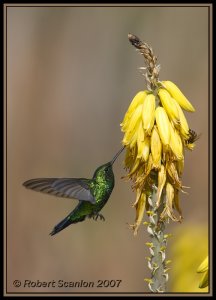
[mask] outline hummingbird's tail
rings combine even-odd
[[[86,217],[87,216],[81,216],[75,219],[72,218],[72,216],[73,212],[70,213],[70,214],[59,223],[55,226],[50,234],[52,236],[56,234],[70,225],[73,224],[84,221]]]

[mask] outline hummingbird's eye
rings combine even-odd
[[[107,166],[105,169],[106,174],[108,172],[109,168]]]

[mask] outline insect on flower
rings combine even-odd
[[[194,146],[195,146],[194,142],[198,140],[200,138],[201,134],[198,135],[194,130],[190,129],[189,128],[188,135],[189,136],[188,139],[185,140],[185,145],[189,150],[193,150]]]
[[[188,143],[186,144],[190,144],[193,143],[199,139],[201,135],[201,134],[198,135],[194,130],[190,129],[189,130],[189,137],[186,142]]]

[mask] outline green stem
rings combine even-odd
[[[150,243],[146,243],[149,247],[150,252],[151,256],[149,257],[148,266],[151,271],[151,278],[148,285],[150,290],[155,293],[166,292],[166,282],[168,281],[168,277],[166,265],[165,261],[166,255],[167,235],[164,234],[165,227],[165,223],[159,220],[160,212],[158,208],[157,210],[156,203],[156,192],[154,191],[148,199],[150,209],[148,210],[149,220],[147,230],[150,236]]]

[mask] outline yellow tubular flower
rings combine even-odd
[[[132,168],[129,174],[127,175],[129,176],[133,174],[138,168],[140,164],[140,159],[138,158],[137,157]]]
[[[208,255],[200,265],[197,270],[198,273],[202,273],[208,270]]]
[[[145,209],[146,201],[146,194],[144,193],[142,193],[139,199],[139,200],[136,205],[136,216],[135,223],[132,225],[129,226],[134,230],[134,235],[137,235],[137,233],[142,221]]]
[[[134,128],[134,131],[130,132],[131,131],[127,131],[124,136],[123,141],[122,141],[124,145],[129,145],[136,136],[137,134],[136,130],[135,129],[137,128]]]
[[[148,94],[145,98],[144,104],[143,105],[142,114],[143,126],[144,130],[147,134],[148,135],[152,134],[151,133],[152,128],[154,124],[155,116],[155,96],[152,94]]]
[[[176,103],[175,99],[173,99],[168,91],[164,89],[160,89],[158,93],[160,99],[163,106],[166,111],[166,112],[170,119],[171,120],[176,124],[180,123],[179,122],[179,114],[177,106],[176,108]]]
[[[137,154],[137,158],[141,158],[142,156],[142,154],[144,146],[144,137],[145,139],[144,132],[142,122],[141,120],[138,130],[137,135],[137,147],[138,149]]]
[[[136,197],[135,201],[132,206],[133,207],[135,207],[137,204],[140,198],[142,192],[141,189],[137,189],[136,193]]]
[[[190,103],[180,90],[173,82],[169,81],[164,81],[162,82],[165,87],[175,100],[179,103],[182,108],[190,112],[194,112],[195,110],[191,103]]]
[[[126,148],[126,153],[124,162],[126,170],[127,169],[131,169],[135,161],[135,158],[132,154],[132,152],[130,148]]]
[[[155,125],[152,131],[151,140],[151,150],[153,162],[153,167],[157,169],[159,169],[161,166],[161,156],[162,146],[161,141],[156,127]]]
[[[179,191],[175,189],[174,200],[174,206],[178,212],[180,217],[179,220],[183,219],[182,218],[182,211],[180,207],[179,195]]]
[[[208,286],[208,256],[207,256],[198,268],[197,271],[199,273],[204,273],[204,274],[199,285],[199,288],[204,288]]]
[[[132,132],[134,130],[135,126],[138,122],[141,116],[142,109],[142,105],[140,104],[135,110],[132,115],[127,128],[127,131]]]
[[[144,147],[144,141],[140,142],[139,143],[137,139],[137,146],[138,150],[137,154],[137,158],[141,159],[142,157],[142,155]]]
[[[204,288],[208,286],[208,272],[205,272],[203,276],[199,285],[199,288]]]
[[[119,125],[122,126],[122,131],[125,131],[128,122],[132,115],[134,111],[137,107],[138,105],[143,104],[145,98],[147,94],[146,91],[141,91],[137,93],[133,99],[126,113],[122,123]]]
[[[137,141],[137,136],[138,134],[136,130],[133,136],[130,141],[129,146],[131,149],[136,145]],[[138,128],[138,126],[135,127]]]
[[[177,108],[178,108],[180,123],[180,131],[182,135],[185,139],[187,139],[189,135],[189,127],[187,121],[183,112],[179,104],[177,102],[176,104]]]
[[[177,161],[177,170],[180,176],[182,175],[184,167],[184,156],[183,159]]]
[[[169,145],[170,139],[170,122],[166,113],[166,112],[163,107],[157,107],[156,111],[155,112],[156,121],[159,132],[160,137],[162,142],[165,146]]]
[[[172,208],[173,204],[174,196],[174,189],[172,185],[168,182],[167,182],[166,186],[166,190],[167,202],[168,206]]]
[[[143,125],[141,120],[140,122],[138,132],[138,136],[137,137],[138,141],[143,142],[144,142],[145,135],[144,134]]]
[[[143,188],[143,186],[151,171],[153,167],[153,164],[152,155],[150,152],[149,157],[147,163],[143,164],[145,165],[141,167],[141,174],[138,175],[140,176],[137,176],[136,181],[136,189],[141,187]]]
[[[182,188],[182,184],[179,178],[178,172],[177,171],[176,166],[174,162],[168,161],[166,165],[166,169],[173,182],[172,182],[174,186],[176,189],[180,189]]]
[[[168,182],[167,181],[166,188],[166,208],[165,206],[167,214],[173,221],[179,221],[180,219],[176,217],[173,211],[174,197],[175,193],[174,191],[174,187]]]
[[[170,147],[175,156],[176,156],[177,160],[182,160],[183,158],[183,147],[181,138],[179,134],[173,126],[174,125],[170,124],[170,134],[171,132],[170,139]]]
[[[165,165],[161,165],[161,167],[159,171],[158,172],[158,183],[157,196],[157,200],[156,204],[158,208],[159,207],[161,199],[161,195],[166,181],[166,170],[164,166]]]
[[[142,154],[142,159],[146,162],[148,160],[150,149],[150,139],[149,137],[145,137],[143,149]]]
[[[132,115],[129,121],[126,129],[125,134],[123,141],[123,142],[125,145],[129,144],[133,136],[136,131],[138,126],[139,126],[139,121],[141,117],[142,109],[142,105],[140,104],[135,110]]]

